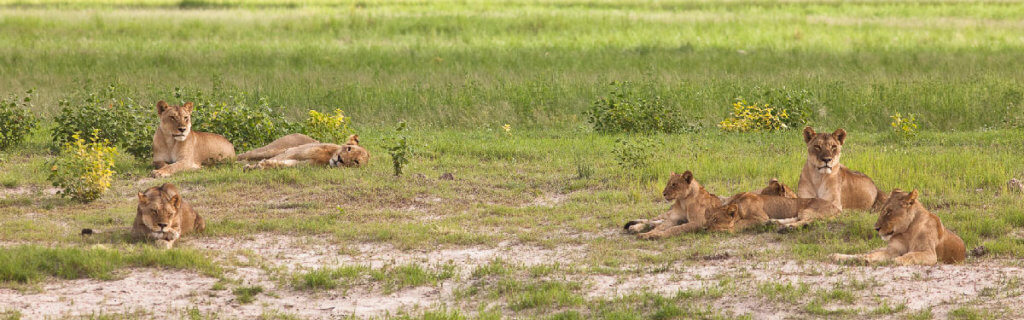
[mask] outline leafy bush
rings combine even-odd
[[[306,121],[303,128],[304,133],[309,136],[322,142],[340,144],[346,142],[348,136],[353,133],[349,126],[350,122],[350,118],[346,117],[341,109],[335,109],[333,115],[318,112],[314,110],[310,110]]]
[[[770,106],[775,109],[780,113],[786,113],[788,117],[781,120],[790,128],[799,128],[805,126],[810,121],[813,114],[812,111],[823,106],[815,97],[805,90],[801,90],[789,89],[785,87],[777,88],[768,88],[754,87],[755,93],[749,101],[753,101],[757,104],[762,104]],[[746,101],[742,97],[738,97],[735,102]]]
[[[890,124],[896,137],[903,139],[911,138],[917,135],[917,130],[918,126],[915,114],[909,114],[905,117],[900,113],[898,112],[889,117],[893,120]]]
[[[585,115],[596,131],[605,133],[616,132],[646,133],[661,132],[671,133],[680,130],[682,121],[678,112],[670,108],[663,103],[660,97],[656,96],[650,99],[640,96],[631,86],[628,82],[614,82],[608,96],[595,101],[590,110],[586,111]]]
[[[740,100],[733,104],[733,112],[730,117],[723,120],[718,125],[722,130],[731,132],[768,131],[782,130],[788,128],[785,120],[789,118],[786,110],[778,110],[768,105],[748,104],[745,100]]]
[[[0,100],[0,150],[5,150],[8,148],[18,145],[23,142],[25,138],[33,128],[37,127],[37,119],[31,114],[32,106],[31,102],[32,98],[33,90],[28,90],[24,97],[20,98],[16,95],[12,95],[6,99]]]
[[[193,102],[195,106],[192,117],[194,130],[214,133],[222,135],[232,143],[237,151],[244,151],[263,146],[276,139],[288,134],[298,132],[301,126],[286,119],[280,110],[271,106],[266,98],[260,98],[253,104],[246,103],[245,94],[229,97],[229,102],[215,101],[204,97],[201,92],[186,92],[178,88],[175,92],[175,98],[182,100],[178,103]]]
[[[112,84],[100,93],[90,93],[81,102],[65,100],[60,101],[61,112],[55,119],[56,125],[52,132],[52,144],[55,149],[75,140],[74,136],[81,132],[93,132],[99,128],[98,139],[109,141],[114,146],[118,147],[137,158],[147,158],[152,156],[152,140],[157,120],[155,107],[144,106],[136,104],[132,99],[123,97],[127,93]]]
[[[615,145],[618,147],[613,150],[613,153],[616,158],[618,164],[625,169],[639,169],[647,167],[652,161],[655,144],[650,138],[639,138],[631,140],[621,138],[616,140]]]
[[[60,155],[52,162],[48,179],[54,186],[63,189],[58,193],[63,197],[70,197],[78,201],[86,203],[96,200],[110,187],[114,173],[114,160],[117,155],[117,148],[110,145],[108,140],[99,138],[100,130],[94,129],[89,143],[87,143],[76,133],[72,135],[72,140],[64,145]]]
[[[399,125],[396,129],[396,136],[391,139],[390,145],[386,147],[392,159],[395,177],[401,175],[404,167],[409,162],[408,158],[412,155],[413,151],[408,142],[408,139],[404,132],[408,128],[404,121],[399,123]]]

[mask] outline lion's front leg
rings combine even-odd
[[[937,263],[937,254],[933,251],[917,251],[913,252],[909,252],[892,260],[898,264],[903,265],[933,265]]]
[[[625,224],[624,229],[627,234],[633,234],[644,233],[649,231],[664,223],[664,220],[656,220],[639,219],[630,221]]]
[[[653,230],[639,235],[639,239],[652,240],[670,237],[682,233],[699,231],[704,229],[704,223],[689,222],[683,224],[665,228],[656,228]]]
[[[300,161],[288,159],[283,160],[267,159],[259,162],[253,165],[249,165],[245,167],[246,170],[259,169],[267,169],[287,167],[291,167],[303,163]]]
[[[200,165],[192,161],[181,161],[171,164],[167,165],[159,169],[151,171],[151,176],[158,178],[167,177],[172,175],[177,172],[187,170],[193,170],[201,168]]]

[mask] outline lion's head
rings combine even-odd
[[[709,209],[710,211],[709,217],[706,226],[707,230],[712,231],[720,231],[733,232],[734,230],[735,222],[739,220],[738,207],[736,204],[730,204]]]
[[[162,100],[157,103],[157,109],[160,120],[158,130],[168,136],[172,136],[174,140],[182,141],[186,140],[191,131],[191,116],[193,109],[193,104],[190,102],[180,106],[171,106]]]
[[[808,161],[813,164],[819,173],[826,174],[831,174],[835,166],[839,164],[843,144],[846,137],[846,131],[841,128],[832,133],[817,133],[809,126],[804,129],[803,136],[808,149]]]
[[[917,199],[919,194],[916,189],[908,193],[898,189],[894,189],[890,195],[887,202],[883,206],[882,211],[874,227],[883,240],[887,241],[893,236],[905,232],[916,217],[916,211],[913,207],[918,203]]]
[[[779,196],[787,198],[797,198],[797,195],[794,191],[784,184],[773,178],[769,181],[768,185],[759,192],[759,194],[764,195]]]
[[[681,174],[673,172],[663,192],[663,195],[666,200],[670,201],[678,199],[685,199],[694,195],[699,191],[699,185],[694,178],[692,172],[688,170]]]
[[[149,188],[143,192],[138,193],[138,202],[137,212],[145,226],[153,232],[164,232],[169,231],[173,222],[179,219],[179,211],[181,207],[181,199],[177,189],[172,183],[166,183],[161,186]]]
[[[341,166],[350,167],[357,167],[368,164],[369,158],[369,154],[367,150],[359,145],[359,139],[358,135],[351,135],[345,145],[342,145],[340,149],[332,155],[329,165],[333,167]]]

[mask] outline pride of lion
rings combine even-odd
[[[698,181],[692,171],[671,174],[662,196],[672,203],[668,211],[652,219],[636,219],[625,224],[625,231],[642,239],[660,239],[688,232],[709,231],[735,232],[758,226],[773,225],[783,231],[801,227],[817,220],[836,217],[846,210],[871,210],[880,213],[874,229],[888,243],[886,247],[861,255],[832,254],[831,259],[838,262],[855,261],[871,263],[891,260],[899,264],[917,264],[956,263],[964,261],[966,252],[963,241],[944,226],[939,218],[924,208],[918,200],[919,191],[905,192],[896,189],[888,194],[881,191],[867,175],[847,168],[839,162],[847,135],[844,129],[820,133],[807,126],[803,131],[803,140],[807,148],[807,157],[800,174],[796,192],[776,179],[770,180],[767,186],[759,190],[721,197],[711,193]],[[180,171],[199,169],[205,164],[236,159],[234,146],[220,134],[191,131],[192,102],[174,107],[161,100],[156,104],[160,121],[153,139],[153,177],[166,177]],[[267,145],[238,155],[237,160],[254,162],[244,166],[245,170],[279,168],[307,164],[334,167],[360,167],[368,164],[370,154],[359,142],[358,135],[351,135],[344,145],[323,143],[303,134],[294,133],[280,138]],[[205,222],[182,197],[176,186],[166,183],[139,193],[137,215],[131,232],[135,237],[155,241],[158,247],[171,248],[181,235],[205,229]]]

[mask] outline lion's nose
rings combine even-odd
[[[880,231],[880,229],[882,228],[878,227],[873,228],[877,231],[876,232]]]
[[[828,163],[833,159],[831,158],[822,158],[821,160],[824,162]]]
[[[180,127],[178,128],[179,132],[184,132],[188,129],[185,127]]]
[[[158,226],[161,228],[165,228],[169,225],[165,223],[158,223]]]

